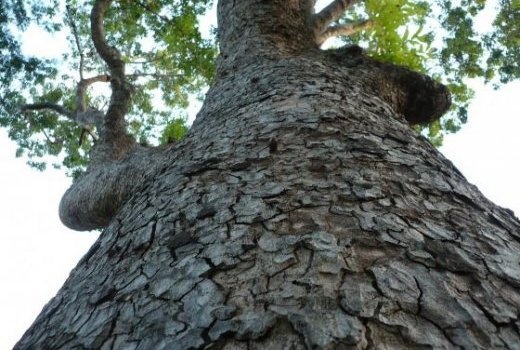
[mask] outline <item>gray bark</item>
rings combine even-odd
[[[14,349],[263,349],[520,349],[520,223],[513,213],[490,202],[441,154],[408,126],[411,111],[427,110],[425,119],[444,111],[449,103],[445,90],[424,77],[411,88],[408,70],[378,64],[363,55],[320,51],[313,45],[312,30],[305,31],[307,20],[297,1],[219,1],[221,52],[217,78],[188,136],[180,144],[154,151],[151,164],[137,179],[96,243],[75,268],[56,297],[50,301]]]

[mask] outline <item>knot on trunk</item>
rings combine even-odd
[[[130,179],[134,178],[139,181],[139,174],[136,169],[123,163],[115,163],[105,168],[103,167],[88,171],[77,180],[73,184],[65,193],[60,201],[59,210],[60,219],[64,225],[73,230],[84,231],[98,229],[105,227],[119,210],[119,209],[130,193],[135,185]]]
[[[426,124],[438,119],[451,107],[451,96],[447,87],[424,74],[413,71],[406,67],[379,61],[367,56],[359,46],[355,45],[326,51],[328,56],[343,67],[363,70],[361,79],[365,81],[365,86],[374,94],[389,104],[396,113],[403,115],[411,125]]]
[[[101,161],[93,157],[87,171],[78,178],[64,194],[59,204],[59,216],[64,225],[74,230],[82,231],[99,229],[107,226],[122,206],[137,189],[152,174],[155,168],[154,164],[153,149],[141,147],[136,145],[118,159],[105,159]],[[105,153],[101,149],[100,154]]]
[[[395,103],[394,110],[403,115],[408,122],[412,125],[430,123],[440,118],[451,107],[451,94],[446,86],[435,81],[427,75],[412,71],[402,66],[388,65],[384,65],[385,69],[388,73],[388,79],[395,88]],[[385,95],[393,95],[390,91]]]

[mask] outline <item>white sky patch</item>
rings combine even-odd
[[[475,26],[480,33],[485,33],[493,31],[493,21],[495,18],[497,12],[498,4],[497,0],[487,0],[486,3],[485,8],[475,16],[474,20]]]
[[[20,34],[22,45],[22,52],[26,55],[31,56],[35,56],[39,58],[60,58],[61,54],[68,50],[68,44],[65,32],[49,33],[44,31],[38,26],[34,24],[30,24],[26,30]]]
[[[514,210],[518,217],[520,213],[520,187],[518,181],[520,177],[520,138],[517,133],[520,128],[520,106],[517,102],[520,95],[520,80],[504,86],[499,90],[495,90],[490,86],[477,83],[472,84],[476,91],[476,95],[469,108],[469,121],[458,133],[446,136],[441,152],[457,166],[471,183],[475,184],[486,196],[497,204]]]
[[[0,277],[1,284],[0,293],[0,349],[11,349],[33,321],[44,305],[54,296],[65,280],[71,270],[94,242],[98,235],[98,232],[75,232],[64,227],[60,222],[58,216],[58,205],[62,195],[72,181],[61,172],[51,169],[42,173],[27,166],[23,159],[14,159],[15,144],[7,139],[6,131],[2,129],[0,135]]]
[[[204,38],[208,39],[212,37],[212,35],[211,31],[215,28],[217,27],[217,19],[216,15],[217,11],[217,1],[214,1],[213,4],[212,8],[207,11],[204,15],[199,18],[201,36]]]

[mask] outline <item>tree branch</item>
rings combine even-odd
[[[82,125],[83,129],[82,135],[80,138],[79,144],[81,145],[84,133],[87,132],[96,142],[98,139],[98,137],[92,129],[91,125],[81,122],[79,117],[80,113],[76,113],[62,106],[57,104],[49,103],[43,102],[45,103],[41,103],[27,104],[22,106],[21,109],[22,112],[26,112],[30,110],[50,110],[65,116],[71,120],[76,122]],[[54,144],[56,142],[51,140],[47,133],[43,129],[42,132],[47,140],[49,142]],[[29,119],[29,123],[31,123],[31,119]],[[86,114],[85,112],[81,114]]]
[[[86,104],[86,92],[88,87],[94,83],[99,82],[110,82],[110,76],[106,75],[99,75],[97,76],[85,79],[81,79],[77,86],[76,91],[76,107],[78,112],[83,112],[87,111]]]
[[[121,79],[124,75],[124,63],[118,50],[114,47],[108,45],[105,38],[104,19],[106,11],[112,2],[112,0],[97,0],[94,5],[91,12],[91,32],[94,45],[98,53],[107,64],[110,70],[113,71],[113,77]]]
[[[42,132],[48,143],[49,143],[53,145],[57,144],[58,142],[55,140],[51,140],[50,136],[49,136],[45,130],[46,129],[42,129]]]
[[[367,29],[371,28],[374,24],[372,20],[366,20],[354,23],[350,23],[342,25],[328,27],[327,29],[316,37],[316,41],[318,45],[322,45],[326,40],[332,37],[341,36],[348,36],[358,32],[358,31]]]
[[[98,137],[92,129],[92,125],[95,125],[98,130],[101,130],[103,126],[103,114],[101,111],[93,110],[88,110],[86,104],[86,92],[88,87],[94,83],[99,82],[106,82],[110,81],[110,77],[107,75],[99,75],[91,78],[83,79],[77,84],[76,93],[76,112],[72,111],[60,105],[46,102],[23,105],[20,109],[24,112],[31,110],[50,110],[65,116],[71,120],[82,126],[84,130],[90,134],[94,140],[98,140]]]
[[[125,64],[119,51],[114,47],[108,45],[105,38],[104,19],[106,11],[112,2],[112,0],[97,0],[93,6],[90,18],[91,22],[91,32],[94,45],[98,53],[108,66],[111,78],[111,82],[112,94],[109,106],[105,117],[103,130],[101,130],[101,139],[107,141],[112,141],[120,138],[126,136],[125,116],[129,107],[131,96],[131,85],[126,81],[125,74]]]
[[[363,0],[335,0],[332,2],[318,13],[313,16],[314,17],[313,24],[315,32],[319,35],[324,32],[331,23],[340,19],[348,9],[356,3]]]
[[[21,112],[26,112],[32,110],[51,110],[62,115],[63,115],[72,120],[75,121],[75,113],[72,111],[60,105],[52,103],[44,102],[40,103],[28,104],[26,104],[20,107]]]
[[[92,124],[99,125],[99,121],[103,116],[101,112],[97,111],[89,111],[83,112],[77,111],[76,113],[60,105],[52,103],[42,102],[44,103],[40,103],[28,104],[21,106],[20,110],[24,113],[28,111],[41,110],[50,110],[62,115],[82,126],[83,130],[90,134],[93,140],[97,141],[98,137],[92,129]],[[51,142],[49,137],[46,134],[44,130],[43,132],[45,137]],[[80,146],[83,138],[83,132],[80,141]],[[31,123],[30,119],[28,123]]]
[[[74,15],[70,6],[71,5],[66,4],[66,10],[68,18],[69,26],[70,24],[72,34],[73,34],[80,58],[79,68],[79,72],[80,80],[84,79],[83,75],[84,61],[84,54],[81,45],[77,28],[76,24],[74,21]]]
[[[109,82],[111,78],[107,75],[100,75],[85,79],[83,73],[85,56],[82,47],[76,24],[74,21],[74,14],[70,5],[66,5],[66,9],[68,20],[78,51],[80,57],[79,72],[80,80],[76,88],[76,116],[75,118],[78,124],[82,125],[84,130],[80,139],[80,146],[82,142],[84,133],[87,132],[92,136],[94,140],[98,139],[96,135],[93,131],[91,125],[95,125],[99,131],[103,127],[102,122],[103,114],[99,111],[87,111],[86,100],[86,96],[87,88],[94,83],[99,82]]]
[[[92,136],[94,140],[99,140],[91,126],[95,125],[101,137],[101,141],[105,141],[106,146],[100,158],[107,160],[117,158],[126,152],[133,143],[130,137],[126,135],[125,116],[128,110],[131,96],[131,86],[127,81],[125,75],[125,65],[120,53],[116,48],[109,46],[105,39],[104,18],[106,11],[113,0],[96,0],[90,16],[92,39],[97,52],[108,66],[110,75],[104,74],[89,78],[83,78],[84,58],[79,35],[73,19],[71,7],[67,7],[71,29],[80,55],[80,80],[76,88],[76,111],[69,110],[62,106],[51,103],[43,103],[29,104],[22,106],[21,111],[49,109],[66,116],[83,127],[84,131],[80,138],[80,145],[86,132]],[[110,103],[106,115],[102,111],[92,110],[87,109],[86,97],[88,87],[97,82],[111,82],[112,93]]]

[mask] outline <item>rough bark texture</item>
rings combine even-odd
[[[449,103],[444,90],[425,78],[411,89],[398,78],[413,74],[400,68],[380,65],[356,53],[338,57],[338,52],[320,52],[305,39],[303,1],[225,1],[219,7],[222,47],[217,79],[186,139],[176,146],[153,153],[154,164],[96,242],[15,348],[20,349],[182,349],[199,348],[226,349],[432,349],[520,349],[519,319],[520,299],[520,223],[511,212],[492,204],[423,138],[413,133],[403,117],[412,106],[442,110],[438,103]],[[287,29],[286,35],[269,30],[274,24]],[[293,34],[303,38],[287,43]],[[254,38],[249,47],[240,41]]]

